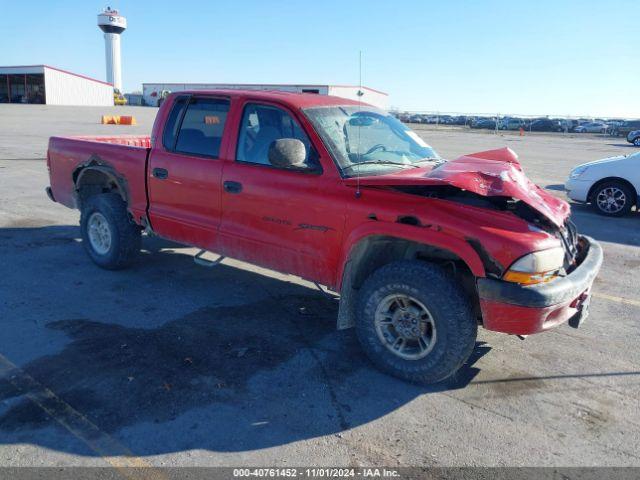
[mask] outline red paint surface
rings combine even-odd
[[[51,138],[48,155],[52,191],[58,202],[75,208],[73,172],[93,158],[110,167],[126,182],[130,210],[136,222],[141,222],[148,212],[153,230],[162,237],[213,251],[285,273],[289,273],[339,289],[345,264],[355,244],[373,236],[388,236],[427,244],[451,251],[463,260],[476,277],[485,276],[485,266],[468,240],[476,240],[491,258],[505,268],[524,254],[557,245],[557,239],[509,212],[495,211],[448,201],[403,193],[383,187],[395,185],[451,185],[483,195],[515,197],[527,203],[558,225],[569,215],[569,205],[545,192],[526,178],[514,153],[508,149],[482,152],[462,157],[435,169],[411,169],[398,173],[360,179],[361,195],[355,196],[355,179],[342,179],[330,155],[300,109],[305,107],[327,105],[356,105],[356,102],[334,97],[276,92],[223,90],[216,92],[190,92],[197,95],[229,98],[231,102],[218,159],[202,158],[167,152],[161,144],[163,126],[176,94],[170,95],[159,110],[151,137],[122,136],[104,137]],[[281,170],[262,165],[235,162],[236,145],[243,105],[248,101],[276,105],[288,111],[300,123],[318,152],[322,174]],[[483,302],[481,306],[486,327],[511,333],[530,333],[567,320],[571,307],[533,309]],[[240,194],[227,193],[222,187],[224,181],[240,182],[243,188]],[[155,167],[169,170],[169,179],[159,181],[150,174]],[[414,216],[420,221],[419,226],[398,223],[398,216]]]
[[[71,138],[78,140],[81,140],[111,144],[145,148],[151,148],[150,136],[124,135],[119,135],[117,136],[76,136]]]
[[[545,331],[565,323],[578,312],[577,307],[588,297],[588,290],[574,299],[560,304],[542,308],[532,308],[484,300],[480,298],[480,303],[483,319],[483,324],[486,329],[508,334],[529,335]]]

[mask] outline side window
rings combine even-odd
[[[294,138],[300,140],[305,146],[307,154],[306,163],[312,167],[319,166],[317,154],[313,148],[309,139],[300,126],[288,113],[279,108],[270,106],[254,104],[248,104],[244,110],[239,136],[236,157],[237,161],[266,165],[271,165],[268,158],[269,146],[276,140],[284,138]]]
[[[165,124],[163,135],[163,146],[168,150],[172,151],[175,147],[176,139],[181,117],[187,101],[188,97],[183,96],[176,99]]]
[[[174,150],[181,153],[218,158],[220,146],[230,104],[228,100],[220,99],[192,97],[187,106],[177,137]]]

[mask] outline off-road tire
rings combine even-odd
[[[126,204],[118,193],[106,193],[89,197],[82,204],[80,224],[83,244],[85,250],[94,263],[104,269],[113,270],[123,269],[131,264],[139,253],[141,246],[141,228],[132,222],[127,211]],[[94,212],[100,212],[106,220],[111,236],[111,244],[107,252],[102,254],[94,249],[89,238],[88,225],[89,219]]]
[[[604,216],[621,217],[629,214],[636,200],[636,197],[633,191],[625,183],[613,180],[611,181],[606,181],[599,184],[593,189],[591,196],[591,205],[597,213]],[[625,195],[626,201],[622,209],[616,212],[611,212],[601,209],[597,201],[599,193],[606,188],[616,188],[622,191]]]
[[[456,281],[435,264],[419,261],[399,261],[385,265],[374,272],[364,283],[359,291],[355,312],[357,336],[366,354],[379,369],[394,376],[414,383],[427,384],[439,382],[454,374],[465,362],[473,351],[477,334],[477,324],[468,301],[462,290]],[[423,358],[412,360],[401,358],[389,350],[377,334],[374,318],[379,303],[386,297],[396,293],[412,296],[426,306],[434,320],[437,336],[433,349]]]

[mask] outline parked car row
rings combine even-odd
[[[468,117],[463,115],[459,116],[443,115],[435,115],[399,113],[395,112],[394,116],[404,123],[425,124],[436,124],[459,125],[466,125],[471,117]]]
[[[404,123],[426,124],[461,125],[476,129],[518,130],[522,128],[526,131],[551,132],[584,133],[610,134],[616,136],[627,136],[633,131],[640,130],[640,120],[625,121],[621,120],[589,119],[585,118],[575,119],[541,117],[537,118],[471,116],[463,115],[412,114],[395,112],[395,116]],[[635,136],[627,140],[634,144]]]
[[[469,126],[472,128],[487,129],[510,130],[518,130],[522,128],[527,131],[550,132],[561,132],[565,130],[565,126],[562,120],[558,119],[541,118],[535,119],[526,119],[514,117],[505,117],[501,118],[477,118],[470,122]]]

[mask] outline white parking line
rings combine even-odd
[[[164,480],[166,476],[147,462],[133,454],[128,448],[106,433],[59,397],[51,390],[40,383],[1,354],[0,355],[0,378],[6,378],[16,389],[20,394],[24,395],[77,438],[84,443],[110,465],[117,470],[120,475],[131,480]]]
[[[593,292],[593,296],[599,298],[615,302],[633,306],[640,307],[640,301],[607,294],[597,292]]]

